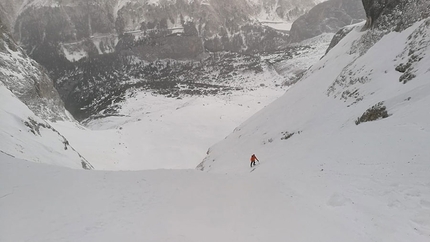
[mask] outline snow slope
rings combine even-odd
[[[7,154],[22,159],[39,163],[44,163],[80,169],[84,168],[88,170],[92,168],[91,164],[70,146],[67,139],[43,120],[35,115],[32,111],[13,94],[0,81],[0,153]]]
[[[222,241],[252,242],[257,241],[367,241],[365,236],[361,235],[359,227],[343,223],[344,217],[330,206],[318,207],[296,187],[269,176],[250,173],[239,175],[210,174],[192,170],[165,170],[130,172],[81,171],[25,162],[0,154],[0,204],[0,221],[1,241],[78,241],[83,242],[105,241],[173,241],[177,242]]]
[[[99,170],[131,170],[164,169],[194,169],[205,156],[208,147],[227,136],[240,123],[284,93],[283,89],[260,88],[254,91],[235,91],[231,94],[223,96],[185,96],[180,99],[167,98],[163,96],[144,92],[140,92],[127,99],[123,104],[119,116],[106,117],[94,120],[87,124],[85,128],[70,122],[57,122],[50,124],[67,137],[71,144]]]
[[[374,31],[360,32],[361,26],[357,26],[343,39],[295,85],[284,95],[250,118],[225,139],[210,149],[209,154],[199,168],[206,172],[191,170],[117,171],[83,171],[21,161],[0,151],[0,241],[199,241],[328,241],[428,242],[430,238],[430,151],[428,147],[430,139],[430,114],[428,110],[430,102],[430,55],[430,19],[426,19],[401,32],[392,32],[381,38]],[[145,103],[133,102],[124,106],[124,111],[135,109],[129,117],[107,118],[90,124],[102,129],[125,132],[132,138],[143,135],[146,131],[136,131],[140,121],[147,118],[141,128],[157,117],[165,124],[153,126],[161,128],[180,118],[170,112],[172,105],[163,106],[163,100],[156,97],[143,97],[136,100],[161,101],[163,109],[145,113]],[[12,103],[17,98],[1,86],[1,128],[17,125],[32,114],[22,107],[23,116],[13,109],[23,104]],[[356,124],[359,117],[380,102],[386,109],[390,117]],[[185,114],[189,115],[207,99],[180,100]],[[249,169],[249,157],[254,152],[261,161],[255,169]],[[105,142],[110,136],[102,134],[99,142]],[[116,156],[129,158],[125,152]],[[9,134],[3,131],[1,141]],[[86,132],[89,141],[93,138]],[[69,128],[64,122],[64,130]]]
[[[386,35],[372,46],[367,46],[370,32],[359,32],[360,25],[354,29],[295,85],[283,96],[260,111],[240,126],[223,141],[212,147],[200,168],[207,172],[192,170],[117,171],[83,171],[26,162],[0,153],[0,241],[192,241],[313,241],[330,242],[334,241],[427,242],[430,238],[430,154],[428,143],[430,139],[429,86],[429,18],[399,33],[394,32]],[[383,102],[390,116],[384,119],[356,124],[356,119],[378,102]],[[249,169],[249,157],[253,152],[261,161],[255,169]],[[398,81],[405,72],[416,76],[405,83]],[[401,73],[395,70],[401,63],[410,63],[410,68]],[[406,53],[413,53],[420,58],[412,58]],[[342,74],[347,69],[348,77]]]
[[[401,32],[389,33],[376,42],[372,38],[379,33],[359,32],[362,26],[358,26],[343,39],[317,64],[313,66],[303,79],[288,90],[286,94],[242,124],[227,138],[211,148],[209,154],[199,168],[210,173],[245,174],[249,172],[249,158],[254,152],[263,164],[252,173],[256,175],[269,175],[275,177],[303,196],[307,196],[306,201],[322,209],[331,209],[332,215],[341,217],[342,224],[355,229],[357,234],[351,234],[350,240],[361,237],[360,241],[430,241],[430,235],[430,151],[428,147],[430,139],[430,114],[428,110],[430,102],[430,61],[429,50],[430,19],[426,19]],[[367,110],[379,102],[383,102],[390,117],[356,125],[356,121]],[[410,73],[415,77],[403,83],[402,75]],[[398,67],[409,62],[407,71],[400,72]]]

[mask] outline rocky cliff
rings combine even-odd
[[[116,103],[124,98],[126,91],[131,88],[142,88],[171,96],[178,97],[178,92],[190,94],[212,93],[237,87],[236,81],[241,80],[250,73],[262,73],[275,66],[275,71],[281,55],[286,60],[293,58],[297,52],[310,47],[306,45],[289,46],[288,32],[277,30],[262,24],[260,20],[281,21],[292,21],[321,1],[273,0],[253,1],[248,0],[230,1],[225,0],[191,1],[178,0],[158,1],[134,0],[94,0],[90,1],[76,0],[50,1],[33,0],[23,2],[15,15],[14,34],[28,54],[47,69],[66,107],[77,119],[82,120],[95,115],[107,115],[115,113]],[[319,32],[334,31],[337,25],[330,26]],[[353,11],[353,7],[342,6],[336,6],[347,11]],[[184,85],[188,87],[186,91],[178,87]],[[9,0],[0,0],[3,5]],[[331,20],[336,19],[337,15],[331,16]],[[272,57],[276,59],[268,61]]]
[[[12,9],[9,18],[14,20],[14,35],[30,55],[45,66],[61,61],[61,54],[72,61],[77,60],[85,56],[108,53],[126,48],[150,61],[155,57],[178,59],[199,59],[205,51],[231,51],[252,53],[273,50],[285,43],[286,33],[280,32],[260,24],[259,19],[279,21],[292,21],[315,5],[318,1],[308,0],[304,1],[288,0],[275,1],[271,0],[258,1],[240,0],[236,1],[220,0],[204,0],[193,1],[175,0],[163,1],[129,0],[56,1],[52,0],[48,1],[33,0],[24,2],[18,9]],[[10,0],[1,0],[2,5],[11,8]],[[18,6],[20,2],[16,2],[13,6]],[[123,43],[118,48],[117,43]],[[147,55],[147,49],[152,51]]]
[[[68,113],[65,109],[63,102],[54,86],[53,82],[47,74],[44,68],[35,61],[28,57],[25,53],[15,42],[8,33],[7,28],[0,22],[1,27],[0,32],[0,78],[4,85],[10,90],[38,116],[44,119],[53,121],[60,120],[70,120]]]
[[[54,87],[53,81],[47,75],[44,68],[40,66],[37,62],[28,57],[24,52],[15,42],[8,32],[6,27],[0,22],[0,100],[0,152],[15,157],[36,162],[44,161],[46,163],[75,168],[91,169],[94,167],[70,145],[68,140],[46,121],[73,121],[71,115],[66,111],[63,103],[58,93]]]
[[[307,13],[298,18],[293,24],[290,33],[290,42],[297,42],[325,33],[334,33],[344,26],[356,23],[365,19],[365,15],[361,1],[351,0],[329,0],[329,1],[318,4]]]
[[[20,11],[20,9],[24,1],[25,0],[3,0],[1,1],[0,2],[0,18],[5,26],[10,30],[13,30],[16,19]]]
[[[370,28],[375,28],[386,31],[401,31],[409,27],[414,23],[422,19],[427,18],[430,14],[430,2],[426,0],[362,0],[363,5],[366,13],[367,21],[364,30]]]
[[[358,86],[368,83],[373,80],[369,77],[373,74],[374,70],[365,63],[357,61],[363,56],[377,43],[385,36],[394,32],[401,32],[415,24],[420,27],[414,29],[414,33],[410,34],[407,43],[402,43],[405,47],[402,53],[395,56],[394,65],[395,70],[399,76],[397,79],[400,83],[407,84],[415,79],[423,69],[422,64],[427,54],[426,52],[430,44],[428,37],[430,2],[418,0],[388,1],[364,1],[363,2],[367,16],[367,21],[362,28],[364,32],[360,38],[352,44],[350,54],[355,55],[357,60],[351,61],[351,64],[344,67],[340,74],[328,89],[327,94],[349,102],[353,105],[362,100],[366,96],[365,91],[360,90]],[[335,41],[338,42],[346,35],[341,32],[348,33],[347,29],[338,32],[339,38]],[[333,42],[331,46],[336,45]]]

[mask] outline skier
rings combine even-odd
[[[253,154],[250,159],[251,163],[251,165],[250,163],[251,168],[256,165],[255,162],[256,160],[259,161],[257,157],[256,158],[255,154]]]

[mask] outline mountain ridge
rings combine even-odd
[[[0,138],[0,152],[10,156],[36,162],[41,162],[74,168],[89,169],[95,168],[72,147],[67,139],[47,122],[63,121],[76,122],[66,109],[57,91],[54,87],[53,81],[49,78],[44,68],[26,55],[9,34],[5,26],[2,25],[0,20],[1,29],[0,30],[0,75],[1,79],[0,84],[1,99],[0,106],[1,123]]]

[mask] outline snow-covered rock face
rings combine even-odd
[[[48,70],[68,110],[78,119],[84,119],[92,115],[103,114],[107,106],[122,100],[126,90],[131,86],[141,85],[149,86],[142,82],[162,80],[162,84],[157,84],[158,89],[166,88],[165,93],[179,82],[188,81],[216,85],[222,89],[225,83],[230,84],[231,77],[243,75],[240,79],[247,78],[248,72],[260,72],[266,67],[267,52],[274,52],[277,60],[281,54],[290,59],[298,49],[288,47],[288,33],[266,26],[268,21],[275,25],[280,22],[290,22],[320,2],[311,0],[253,1],[244,0],[236,1],[220,0],[200,1],[148,1],[144,0],[70,1],[45,1],[33,0],[15,4],[17,12],[15,13],[14,34],[28,54]],[[285,71],[296,67],[286,68],[275,63],[275,69],[287,76],[286,84],[292,83],[304,71],[300,70],[292,74]],[[217,64],[209,53],[226,51],[246,54],[238,58],[220,54],[226,60],[219,60]],[[264,53],[262,58],[248,54]],[[189,74],[188,67],[198,74]],[[0,1],[4,5],[11,4],[6,0]],[[243,59],[250,63],[244,68]],[[233,70],[238,65],[237,71]]]
[[[310,166],[324,164],[334,167],[338,159],[358,165],[361,161],[369,164],[388,161],[398,164],[409,161],[422,165],[430,156],[428,149],[421,144],[429,141],[430,117],[426,111],[430,101],[429,88],[430,68],[430,18],[415,23],[401,32],[384,32],[383,37],[372,39],[380,30],[361,31],[363,24],[353,26],[349,33],[317,64],[313,66],[297,84],[288,90],[286,94],[240,126],[225,140],[211,148],[209,154],[199,168],[206,171],[223,172],[231,170],[246,170],[246,162],[251,154],[255,153],[273,165],[291,169],[299,163],[304,163]]]
[[[0,119],[0,152],[18,158],[40,163],[45,163],[74,168],[93,169],[92,165],[69,145],[68,140],[50,125],[46,121],[74,121],[70,114],[66,111],[58,93],[54,87],[52,80],[48,77],[44,70],[38,63],[31,59],[18,47],[4,27],[0,31]]]
[[[71,120],[58,93],[54,87],[52,80],[48,76],[43,68],[36,62],[30,58],[18,47],[13,39],[9,35],[4,27],[0,32],[0,78],[2,83],[10,90],[36,114],[43,119],[55,121],[56,120]]]
[[[362,0],[367,18],[367,22],[363,29],[371,28],[371,27],[387,31],[401,31],[409,27],[415,22],[430,16],[430,2],[426,0]]]
[[[24,1],[25,0],[4,0],[0,1],[0,18],[5,26],[10,30],[12,30],[14,26],[17,16]]]
[[[0,152],[17,158],[38,163],[42,163],[55,165],[78,169],[93,169],[92,165],[71,146],[66,138],[62,135],[49,124],[39,117],[38,117],[7,88],[1,81],[0,86]],[[44,103],[38,104],[44,108],[48,108]]]
[[[398,81],[405,84],[416,77],[417,68],[425,57],[425,53],[428,49],[429,42],[427,37],[428,33],[428,18],[430,15],[430,2],[417,0],[419,1],[390,1],[386,4],[382,4],[378,1],[370,2],[363,1],[368,18],[362,30],[372,27],[372,31],[367,31],[361,36],[359,40],[353,43],[349,52],[360,57],[366,55],[368,51],[386,35],[394,31],[398,32],[403,31],[414,24],[427,18],[420,27],[416,28],[404,44],[406,46],[402,52],[397,54],[394,60],[396,65],[395,69],[400,76]],[[352,100],[352,104],[363,99],[368,94],[362,94],[356,86],[362,84],[369,82],[373,79],[372,75],[374,67],[369,65],[365,62],[361,62],[358,67],[355,62],[344,68],[333,84],[328,88],[328,95],[333,95],[345,100]],[[346,28],[344,31],[349,32]],[[387,48],[387,52],[391,52]]]
[[[302,80],[292,87],[280,98],[246,121],[224,140],[210,148],[209,154],[198,168],[209,173],[230,174],[251,174],[255,177],[264,176],[268,178],[278,177],[280,184],[287,184],[301,192],[320,209],[330,207],[331,212],[346,218],[344,225],[349,229],[363,222],[363,226],[359,226],[358,233],[349,233],[350,240],[365,241],[428,241],[430,234],[429,210],[427,205],[423,206],[430,198],[430,169],[429,165],[430,153],[428,146],[430,139],[430,114],[428,110],[430,103],[430,18],[427,17],[398,32],[386,32],[381,38],[369,39],[382,31],[375,28],[362,32],[364,23],[354,26],[345,37],[305,74]],[[253,170],[249,168],[249,158],[254,152],[261,163]],[[248,179],[251,187],[254,180]]]
[[[254,8],[254,13],[262,19],[269,20],[286,20],[292,21],[313,7],[318,3],[325,0],[316,1],[312,0],[282,0],[278,1],[272,0],[248,0]]]

